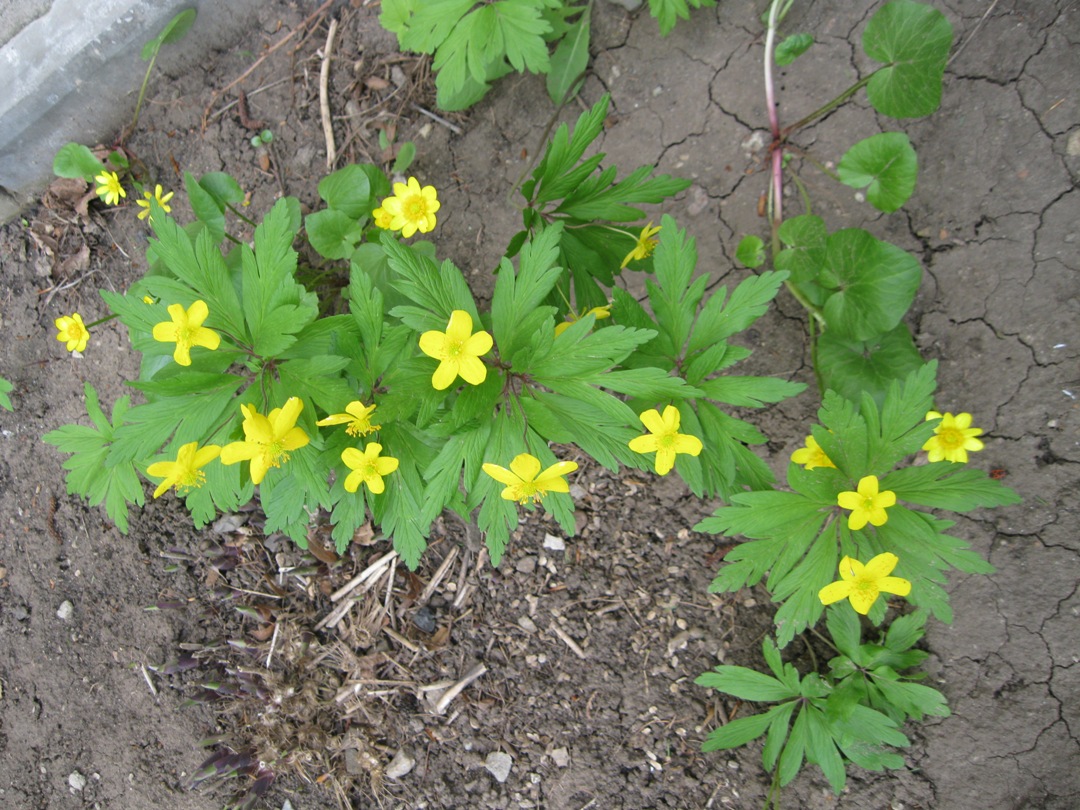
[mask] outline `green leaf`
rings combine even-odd
[[[417,152],[415,143],[411,141],[406,141],[400,145],[391,169],[392,174],[403,174],[408,170],[415,160]]]
[[[162,45],[174,43],[182,39],[194,23],[197,15],[196,9],[190,8],[178,13],[170,20],[157,36],[145,44],[140,54],[142,61],[148,61],[159,51]]]
[[[806,754],[807,761],[818,765],[836,794],[843,790],[846,780],[844,763],[834,743],[830,727],[823,713],[815,707],[808,706],[803,709],[807,719],[807,731]]]
[[[828,236],[824,266],[819,278],[822,286],[834,291],[825,302],[823,312],[829,329],[837,331],[838,336],[854,340],[870,340],[895,328],[912,303],[922,275],[921,265],[912,255],[889,243],[878,240],[862,229],[845,229]]]
[[[649,0],[650,13],[658,22],[661,36],[666,36],[674,28],[677,18],[689,20],[689,7],[695,8],[710,7],[716,6],[715,0]]]
[[[985,472],[958,464],[942,461],[919,467],[911,467],[895,470],[881,480],[881,488],[894,490],[899,499],[929,507],[961,512],[966,512],[979,507],[994,507],[1019,503],[1021,499],[1013,490],[988,477]]]
[[[225,232],[224,207],[215,196],[201,186],[190,172],[185,172],[184,177],[185,188],[193,211],[199,221],[205,225],[212,243],[216,245],[223,240]],[[162,217],[151,217],[151,224]]]
[[[700,383],[700,387],[708,398],[734,406],[759,408],[768,403],[774,403],[801,393],[805,388],[805,384],[768,377],[760,377],[725,375]]]
[[[857,143],[846,152],[837,166],[837,173],[842,183],[855,189],[866,188],[866,199],[878,210],[890,213],[900,208],[911,196],[915,188],[918,171],[918,159],[906,134],[891,132],[874,135]]]
[[[121,397],[114,406],[111,423],[101,410],[96,390],[87,382],[84,386],[87,412],[97,429],[78,425],[66,425],[45,434],[41,440],[56,447],[62,452],[73,454],[62,465],[68,472],[66,477],[67,493],[84,496],[91,506],[104,502],[108,516],[125,535],[128,531],[128,504],[144,505],[144,494],[133,464],[129,461],[107,466],[106,460],[110,453],[115,432],[123,426],[124,418],[128,411],[129,397]]]
[[[940,104],[942,79],[952,42],[952,27],[943,14],[932,6],[907,0],[892,0],[877,11],[867,24],[862,37],[863,49],[870,58],[885,64],[871,78],[867,87],[868,99],[878,112],[896,118],[906,118],[924,116],[934,112]]]
[[[925,715],[940,716],[949,716],[950,712],[945,696],[937,690],[924,685],[883,677],[874,677],[873,681],[887,702],[904,713],[908,717],[920,722]]]
[[[799,697],[799,691],[793,692],[789,686],[770,676],[745,667],[725,665],[721,665],[695,679],[697,685],[716,689],[739,699],[761,702],[774,702]]]
[[[219,209],[223,211],[228,204],[234,204],[242,202],[245,196],[242,188],[233,177],[224,172],[210,172],[202,175],[198,181],[199,186],[213,198]]]
[[[701,750],[706,753],[718,750],[725,750],[741,746],[765,733],[783,707],[775,707],[767,712],[760,714],[737,718],[718,728],[709,733],[702,745]],[[784,706],[795,705],[791,703]]]
[[[786,272],[768,271],[745,279],[735,288],[725,305],[726,287],[722,287],[709,297],[699,313],[688,347],[691,353],[711,346],[746,329],[764,314],[787,276]]]
[[[552,309],[541,306],[562,274],[562,268],[554,265],[558,254],[557,246],[562,233],[562,226],[558,222],[554,227],[548,228],[524,246],[520,254],[519,270],[516,274],[513,267],[505,257],[500,264],[492,302],[492,330],[501,355],[512,360],[517,349],[527,342],[542,321],[551,317]]]
[[[736,250],[736,260],[744,266],[753,269],[755,269],[763,264],[766,260],[766,256],[763,239],[755,235],[748,235],[741,240]]]
[[[323,178],[318,185],[318,193],[330,209],[341,212],[351,219],[356,220],[369,215],[378,204],[379,197],[389,194],[390,186],[384,175],[374,166],[350,164]]]
[[[814,44],[814,39],[812,35],[807,33],[789,35],[776,46],[774,56],[775,63],[779,66],[785,66],[793,62]]]
[[[13,389],[13,384],[5,378],[0,377],[0,407],[1,407],[9,411],[13,411],[12,403],[8,395]]]
[[[99,175],[105,171],[105,166],[86,146],[76,143],[67,143],[56,154],[53,164],[53,173],[59,177],[68,178],[80,178],[89,183],[93,182],[95,176]]]
[[[444,331],[453,310],[459,309],[469,312],[473,319],[474,329],[479,328],[480,320],[472,294],[460,270],[447,260],[440,266],[412,246],[404,245],[385,232],[382,237],[382,245],[386,253],[390,267],[395,275],[391,281],[394,287],[429,312],[432,320],[422,328],[437,328]],[[390,312],[398,317],[396,308]]]
[[[549,96],[556,105],[562,105],[571,99],[578,91],[582,85],[589,58],[591,4],[589,4],[576,22],[572,24],[555,49],[551,57],[551,64],[546,83]]]
[[[858,655],[859,644],[861,639],[861,629],[858,615],[846,603],[830,606],[826,612],[826,624],[830,634],[839,652],[853,659]]]
[[[923,366],[923,359],[914,342],[906,324],[900,323],[889,332],[866,341],[845,339],[830,329],[818,338],[816,366],[822,385],[855,402],[859,401],[863,393],[869,394],[879,406],[883,403],[890,383]]]
[[[818,282],[818,276],[826,260],[827,230],[822,219],[812,215],[804,215],[785,220],[778,230],[779,239],[788,247],[780,251],[774,258],[774,266],[779,270],[788,271],[791,283],[799,289],[813,305],[820,307],[828,295]]]
[[[308,215],[305,220],[305,228],[312,247],[325,258],[333,260],[349,258],[356,247],[363,237],[364,229],[360,222],[341,211],[330,208],[322,210]]]
[[[807,738],[807,716],[808,704],[803,704],[791,728],[790,736],[780,756],[778,766],[778,776],[781,786],[788,784],[795,777],[802,765]]]

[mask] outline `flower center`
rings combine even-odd
[[[674,447],[676,440],[676,434],[673,432],[668,432],[660,435],[657,437],[658,446],[662,448],[669,449]]]
[[[422,195],[416,195],[404,201],[402,208],[406,218],[410,220],[417,220],[424,219],[427,214],[427,205]]]
[[[963,447],[964,441],[964,437],[961,431],[956,428],[946,428],[940,430],[938,434],[938,440],[940,445],[946,449],[958,449]]]
[[[178,494],[183,494],[192,489],[201,487],[205,481],[205,475],[201,470],[189,469],[185,471],[176,485],[176,490]]]
[[[862,509],[866,511],[873,511],[875,507],[875,497],[866,497],[863,502]]]
[[[516,486],[516,500],[523,505],[531,501],[536,502],[542,499],[546,492],[537,488],[536,482],[528,481],[523,481]]]
[[[856,579],[852,584],[852,588],[859,593],[876,598],[879,592],[877,584],[875,580],[864,576]]]
[[[280,467],[282,463],[289,461],[289,455],[283,447],[280,441],[266,444],[265,453],[270,466],[276,467]]]
[[[446,350],[448,357],[456,359],[462,354],[463,346],[463,342],[459,341],[447,341]]]

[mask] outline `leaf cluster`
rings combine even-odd
[[[845,764],[849,762],[873,771],[903,767],[903,758],[892,749],[910,744],[900,727],[908,718],[920,720],[926,715],[947,716],[949,711],[942,693],[916,682],[921,674],[905,672],[924,660],[926,653],[911,648],[922,636],[926,615],[921,611],[896,619],[876,643],[860,644],[861,628],[855,613],[845,606],[830,608],[827,626],[839,654],[829,662],[830,670],[823,676],[811,672],[802,678],[792,664],[783,662],[775,644],[767,637],[763,643],[763,653],[771,675],[740,666],[722,665],[702,675],[694,682],[742,700],[777,704],[759,714],[737,718],[710,733],[702,745],[703,752],[735,748],[765,735],[762,762],[767,771],[775,771],[780,787],[789,783],[805,763],[817,765],[838,795],[846,784]]]
[[[944,586],[948,569],[987,574],[994,569],[962,540],[947,533],[953,522],[934,517],[927,508],[961,512],[1018,502],[1016,494],[982,472],[949,462],[897,467],[899,463],[918,452],[937,424],[924,418],[931,408],[936,364],[930,363],[909,374],[902,383],[893,380],[881,407],[866,393],[859,404],[828,391],[811,433],[836,468],[819,467],[809,471],[791,462],[786,479],[791,490],[738,493],[695,528],[748,538],[726,556],[725,563],[709,588],[713,592],[731,592],[764,581],[773,601],[780,605],[775,618],[779,645],[786,646],[798,632],[814,625],[823,613],[818,591],[834,580],[841,555],[865,561],[887,551],[900,558],[895,574],[913,583],[908,601],[933,613],[940,621],[951,621],[951,610]],[[836,501],[839,492],[855,490],[859,480],[868,475],[878,476],[881,489],[895,492],[897,501],[884,525],[851,531]],[[879,624],[886,609],[880,600],[868,615]]]

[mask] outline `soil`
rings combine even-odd
[[[388,542],[369,537],[333,565],[261,534],[256,513],[199,533],[171,497],[149,502],[123,536],[103,513],[65,492],[61,455],[39,440],[48,429],[86,420],[81,387],[89,380],[110,405],[138,371],[122,326],[102,324],[82,357],[70,357],[53,339],[53,318],[77,310],[89,321],[106,313],[97,288],[122,290],[144,271],[147,232],[133,205],[77,212],[77,193],[60,188],[0,233],[3,285],[0,374],[13,382],[14,413],[0,411],[0,721],[0,805],[12,808],[217,808],[250,779],[188,789],[216,734],[240,753],[266,760],[268,743],[292,749],[264,806],[321,807],[636,808],[758,807],[769,787],[757,747],[703,756],[700,741],[723,719],[749,710],[692,684],[717,662],[757,666],[773,612],[763,591],[711,596],[706,588],[729,541],[691,530],[716,504],[698,501],[676,480],[584,467],[575,480],[582,530],[559,551],[544,546],[555,525],[529,514],[499,569],[492,568],[472,530],[446,517],[416,575],[390,570],[335,630],[313,630],[333,606],[326,595],[387,551]],[[1080,485],[1080,190],[1080,7],[1068,0],[938,0],[957,33],[940,111],[925,119],[899,122],[878,117],[859,97],[795,139],[818,161],[836,161],[852,142],[886,128],[907,131],[920,156],[919,187],[902,212],[882,216],[807,164],[800,172],[829,227],[861,226],[916,253],[927,272],[909,321],[924,356],[940,360],[938,407],[972,412],[987,434],[986,450],[972,459],[1023,495],[1022,504],[960,518],[956,531],[998,567],[995,575],[952,578],[954,623],[929,625],[929,682],[947,695],[953,715],[911,727],[905,769],[879,774],[850,769],[847,789],[835,798],[817,768],[807,768],[784,793],[786,806],[804,808],[1069,808],[1080,806],[1080,592]],[[658,38],[655,20],[602,1],[594,11],[593,61],[581,97],[587,105],[610,91],[614,109],[601,147],[624,172],[646,162],[695,181],[668,209],[697,240],[701,273],[733,281],[733,250],[742,234],[765,231],[755,209],[766,182],[750,135],[765,127],[759,22],[752,4],[725,2]],[[447,115],[455,131],[415,109],[434,109],[426,61],[399,55],[372,8],[356,2],[332,9],[341,22],[329,88],[340,161],[381,159],[375,125],[396,122],[398,139],[417,142],[416,175],[440,190],[438,251],[466,270],[480,295],[519,218],[506,196],[534,153],[552,111],[541,78],[510,76],[468,114]],[[252,212],[264,211],[284,192],[313,207],[326,164],[317,86],[328,16],[301,27],[318,3],[271,0],[250,35],[191,73],[158,76],[131,148],[155,182],[180,190],[179,172],[229,171],[250,194]],[[838,0],[796,4],[790,27],[815,33],[818,44],[779,76],[782,121],[793,122],[854,81],[864,60],[855,44],[869,14]],[[801,397],[748,415],[770,438],[765,457],[779,474],[817,407],[800,306],[784,292],[745,338],[755,351],[745,372],[790,376],[811,386]],[[198,684],[256,666],[270,652],[269,698],[235,696],[211,705]],[[258,154],[231,103],[238,88],[275,138],[268,156]],[[440,691],[482,664],[487,669],[437,712]],[[292,30],[298,33],[234,87],[231,83]],[[502,783],[485,766],[499,758],[512,766]],[[190,216],[179,192],[173,216]]]

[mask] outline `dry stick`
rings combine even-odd
[[[374,573],[385,566],[392,558],[396,556],[397,552],[392,550],[381,557],[332,594],[330,598],[334,602],[338,601],[356,588],[360,586],[363,582],[372,577]]]
[[[461,135],[463,131],[460,127],[415,103],[409,105],[415,110],[441,124],[457,135]]]
[[[421,606],[427,603],[440,583],[446,576],[450,567],[456,558],[458,553],[458,546],[453,546],[450,550],[446,557],[433,576],[431,580],[420,595],[416,602],[417,606]]]
[[[336,19],[331,19],[329,26],[320,73],[320,108],[322,124],[327,151],[327,170],[331,171],[336,161],[337,156],[329,104],[328,82],[333,46],[338,24]]]
[[[463,679],[447,690],[438,701],[434,708],[434,712],[439,715],[443,715],[449,705],[467,686],[487,672],[486,664],[480,663],[467,673]]]
[[[586,654],[580,646],[564,631],[553,621],[549,626],[549,630],[561,639],[571,650],[576,655],[581,659],[586,659]]]
[[[972,30],[968,36],[947,61],[946,66],[950,65],[960,54],[975,35],[999,2],[994,0],[979,21]]]
[[[272,46],[241,75],[224,87],[214,92],[208,105],[204,110],[201,126],[201,130],[205,131],[208,121],[210,110],[216,100],[223,94],[246,78],[270,56],[300,31],[306,28],[308,24],[320,16],[333,4],[336,0],[326,0],[323,4],[303,21],[300,25]]]

